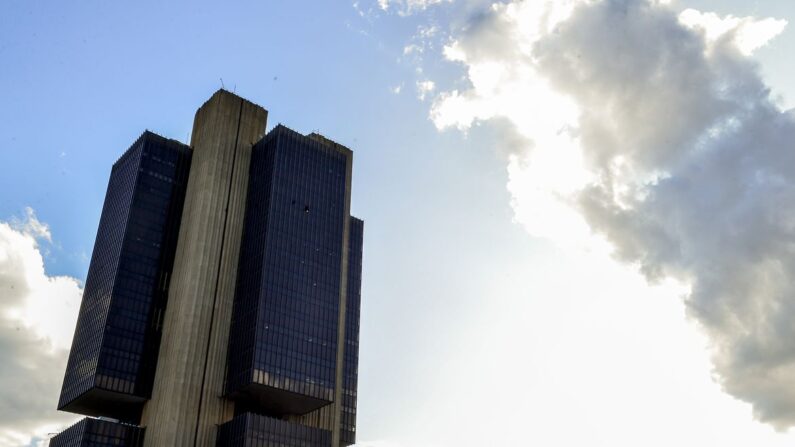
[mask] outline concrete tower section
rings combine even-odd
[[[216,426],[233,418],[233,404],[223,398],[229,331],[236,279],[252,145],[263,137],[266,128],[267,110],[226,91],[220,89],[196,112],[191,143],[193,153],[167,306],[163,324],[163,334],[151,400],[144,407],[141,425],[146,428],[145,446],[215,446]]]

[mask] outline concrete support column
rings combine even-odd
[[[152,397],[143,410],[142,425],[146,427],[145,446],[214,446],[216,425],[232,418],[233,404],[222,398],[228,340],[243,222],[252,145],[264,136],[268,111],[222,89],[212,96],[196,113],[191,143],[193,154],[163,329],[161,346]]]

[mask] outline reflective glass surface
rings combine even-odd
[[[190,161],[190,148],[146,131],[113,166],[84,290],[82,302],[59,403],[59,409],[97,416],[105,416],[136,422],[142,401],[150,396],[160,338],[162,314],[166,304],[168,283],[173,261]]]
[[[278,126],[253,148],[249,188],[230,341],[227,393],[244,391],[267,396],[258,403],[272,407],[261,409],[276,414],[303,414],[333,401],[335,381],[343,236],[346,213],[346,170],[352,154],[317,139],[299,134],[282,126]],[[282,396],[267,389],[291,392],[290,402],[282,402]],[[301,395],[310,398],[301,404]]]
[[[349,247],[345,335],[342,393],[341,426],[341,445],[347,446],[355,443],[357,396],[360,310],[363,233],[363,221],[351,216],[349,234]]]
[[[244,413],[219,427],[217,445],[219,447],[331,447],[331,431],[322,430],[250,413]]]
[[[138,427],[101,420],[87,418],[82,420],[50,439],[49,447],[139,447],[143,445],[144,429]]]

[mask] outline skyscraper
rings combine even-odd
[[[221,89],[197,111],[190,147],[146,132],[113,166],[58,409],[103,418],[83,420],[52,439],[51,446],[125,445],[130,446],[345,446],[355,442],[356,395],[362,240],[362,221],[350,216],[352,151],[318,134],[303,135],[279,125],[265,136],[267,110]]]

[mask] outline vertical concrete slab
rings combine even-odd
[[[241,235],[251,150],[252,144],[264,135],[268,111],[222,89],[214,94],[196,113],[192,137],[193,156],[165,317],[159,358],[152,398],[144,408],[142,423],[146,428],[145,447],[213,445],[215,426],[231,416],[232,406],[221,398],[232,303]]]
[[[221,260],[220,274],[218,280],[215,313],[211,328],[206,365],[206,375],[202,392],[203,398],[199,409],[197,437],[194,446],[215,447],[217,425],[233,419],[234,405],[223,397],[228,345],[237,273],[245,211],[252,146],[263,137],[267,113],[264,109],[245,100],[242,105],[238,137],[238,155],[232,179],[232,195],[228,204],[227,242]]]
[[[346,169],[345,204],[342,255],[342,263],[340,287],[340,301],[338,323],[338,345],[336,362],[335,393],[333,416],[332,439],[332,446],[339,447],[341,438],[341,423],[343,380],[346,317],[347,313],[347,291],[350,227],[350,212],[352,169],[352,152],[346,148],[342,148],[347,154]]]

